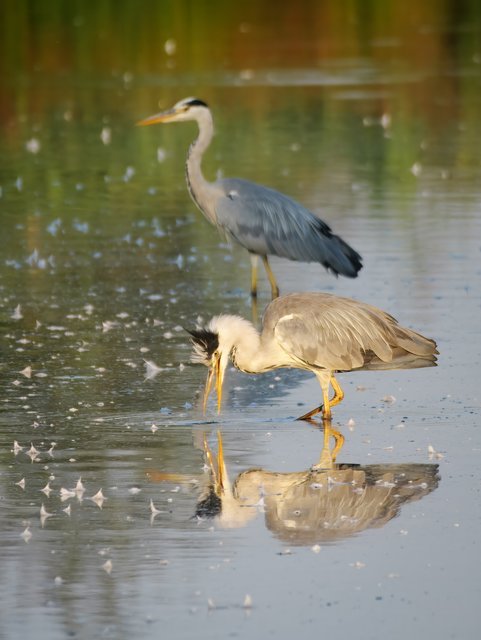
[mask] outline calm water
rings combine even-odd
[[[162,21],[160,10],[131,24],[127,4],[119,3],[122,25],[109,29],[112,5],[105,1],[93,15],[36,13],[28,1],[4,12],[10,37],[4,41],[0,175],[0,299],[2,395],[0,409],[0,638],[285,638],[344,632],[360,638],[476,638],[481,620],[478,539],[481,532],[479,394],[481,284],[480,29],[478,10],[466,3],[465,14],[439,14],[434,2],[408,18],[399,2],[377,20],[354,9],[348,20],[336,20],[336,3],[307,3],[292,14],[262,15],[248,2],[242,15],[225,10],[210,27],[220,38],[208,38],[208,14],[190,15],[188,3]],[[440,357],[437,369],[341,375],[347,398],[334,412],[334,424],[347,437],[336,467],[330,473],[309,471],[321,456],[322,434],[317,427],[292,420],[319,402],[319,387],[311,375],[282,370],[256,378],[228,370],[222,416],[217,418],[214,399],[205,418],[198,406],[206,371],[191,363],[186,328],[223,310],[251,317],[249,260],[241,248],[226,246],[189,200],[183,177],[185,153],[196,131],[193,124],[136,130],[135,121],[194,93],[212,104],[217,134],[205,160],[205,173],[242,176],[284,190],[319,214],[363,255],[365,267],[357,280],[334,279],[317,266],[271,260],[282,291],[325,290],[371,302],[439,342]],[[205,448],[216,458],[221,431],[227,471],[239,497],[226,496],[219,515]],[[268,302],[269,284],[262,278],[260,308]],[[189,33],[189,18],[200,28]]]

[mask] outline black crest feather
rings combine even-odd
[[[204,364],[209,364],[215,351],[218,349],[219,343],[218,334],[206,329],[196,329],[194,330],[188,330],[191,336],[191,341],[194,348],[194,353],[191,360],[195,362],[200,362]]]
[[[201,100],[196,98],[191,98],[193,99],[189,100],[187,104],[190,106],[199,106],[208,107],[207,103]]]

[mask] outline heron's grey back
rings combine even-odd
[[[218,196],[215,205],[217,224],[234,240],[253,253],[261,255],[274,255],[304,262],[319,262],[334,273],[354,277],[362,266],[361,256],[339,237],[332,233],[328,225],[299,203],[277,191],[242,179],[230,178],[216,181],[215,188],[224,195]]]
[[[435,342],[409,329],[400,326],[393,317],[381,310],[367,304],[325,293],[296,293],[277,298],[266,308],[263,336],[273,335],[283,349],[299,360],[331,371],[344,371],[356,369],[416,368],[422,366],[431,366],[435,364],[437,351]]]

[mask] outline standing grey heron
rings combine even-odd
[[[398,324],[397,320],[382,310],[368,304],[326,293],[293,293],[274,299],[266,308],[263,318],[263,328],[260,334],[250,322],[237,315],[221,315],[213,317],[206,327],[190,331],[193,348],[192,361],[201,363],[209,367],[204,396],[204,412],[215,374],[219,414],[221,408],[222,388],[225,370],[230,358],[236,368],[246,373],[261,373],[277,368],[298,368],[313,372],[321,385],[323,404],[298,418],[305,421],[322,411],[323,420],[331,420],[331,408],[343,400],[344,394],[334,374],[355,370],[376,370],[417,368],[435,366],[438,352],[434,341]],[[334,397],[329,398],[329,386],[333,387]]]
[[[201,168],[201,160],[212,139],[214,130],[212,115],[206,103],[196,98],[183,99],[167,111],[149,117],[136,123],[141,126],[163,123],[187,121],[196,121],[199,128],[199,135],[189,148],[186,165],[186,176],[188,188],[192,199],[210,223],[217,227],[227,238],[236,242],[248,250],[251,257],[251,293],[254,298],[257,294],[257,259],[261,256],[270,284],[273,298],[279,295],[278,286],[268,261],[268,256],[273,255],[303,262],[319,262],[332,273],[354,278],[362,267],[361,256],[341,238],[333,233],[328,225],[299,203],[277,191],[242,179],[230,178],[209,182],[204,178]]]

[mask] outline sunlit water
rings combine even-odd
[[[131,97],[117,120],[87,122],[60,107],[39,128],[26,130],[21,147],[2,158],[1,205],[0,319],[2,327],[0,450],[1,635],[6,638],[303,637],[321,632],[334,636],[341,628],[361,638],[376,638],[381,627],[392,637],[474,638],[479,620],[479,495],[481,441],[479,432],[481,186],[479,157],[459,153],[481,145],[480,124],[461,117],[441,132],[397,123],[397,113],[377,109],[383,95],[395,95],[399,83],[418,84],[421,72],[389,78],[359,60],[347,70],[261,72],[241,91],[232,109],[226,97],[239,83],[228,74],[214,74],[218,103],[214,104],[218,135],[206,161],[206,172],[252,178],[288,192],[321,215],[363,255],[365,267],[356,281],[330,277],[321,267],[271,260],[282,291],[325,290],[371,302],[439,342],[439,368],[413,371],[348,374],[340,377],[347,396],[333,416],[347,440],[331,475],[312,473],[321,451],[322,433],[315,426],[292,421],[321,400],[316,379],[303,373],[280,371],[256,378],[229,369],[222,416],[216,416],[214,401],[204,418],[198,402],[206,370],[191,363],[187,328],[223,310],[251,317],[249,259],[240,248],[227,246],[190,203],[183,180],[184,155],[196,128],[188,125],[140,131],[132,123],[156,109],[157,87],[140,108]],[[247,498],[204,508],[210,481],[204,439],[216,458],[218,430],[222,433],[228,477]],[[255,124],[247,106],[260,87],[272,94],[272,107]],[[170,94],[176,99],[193,92],[185,76]],[[259,307],[268,302],[268,283],[262,280]],[[321,97],[312,86],[324,87]]]

